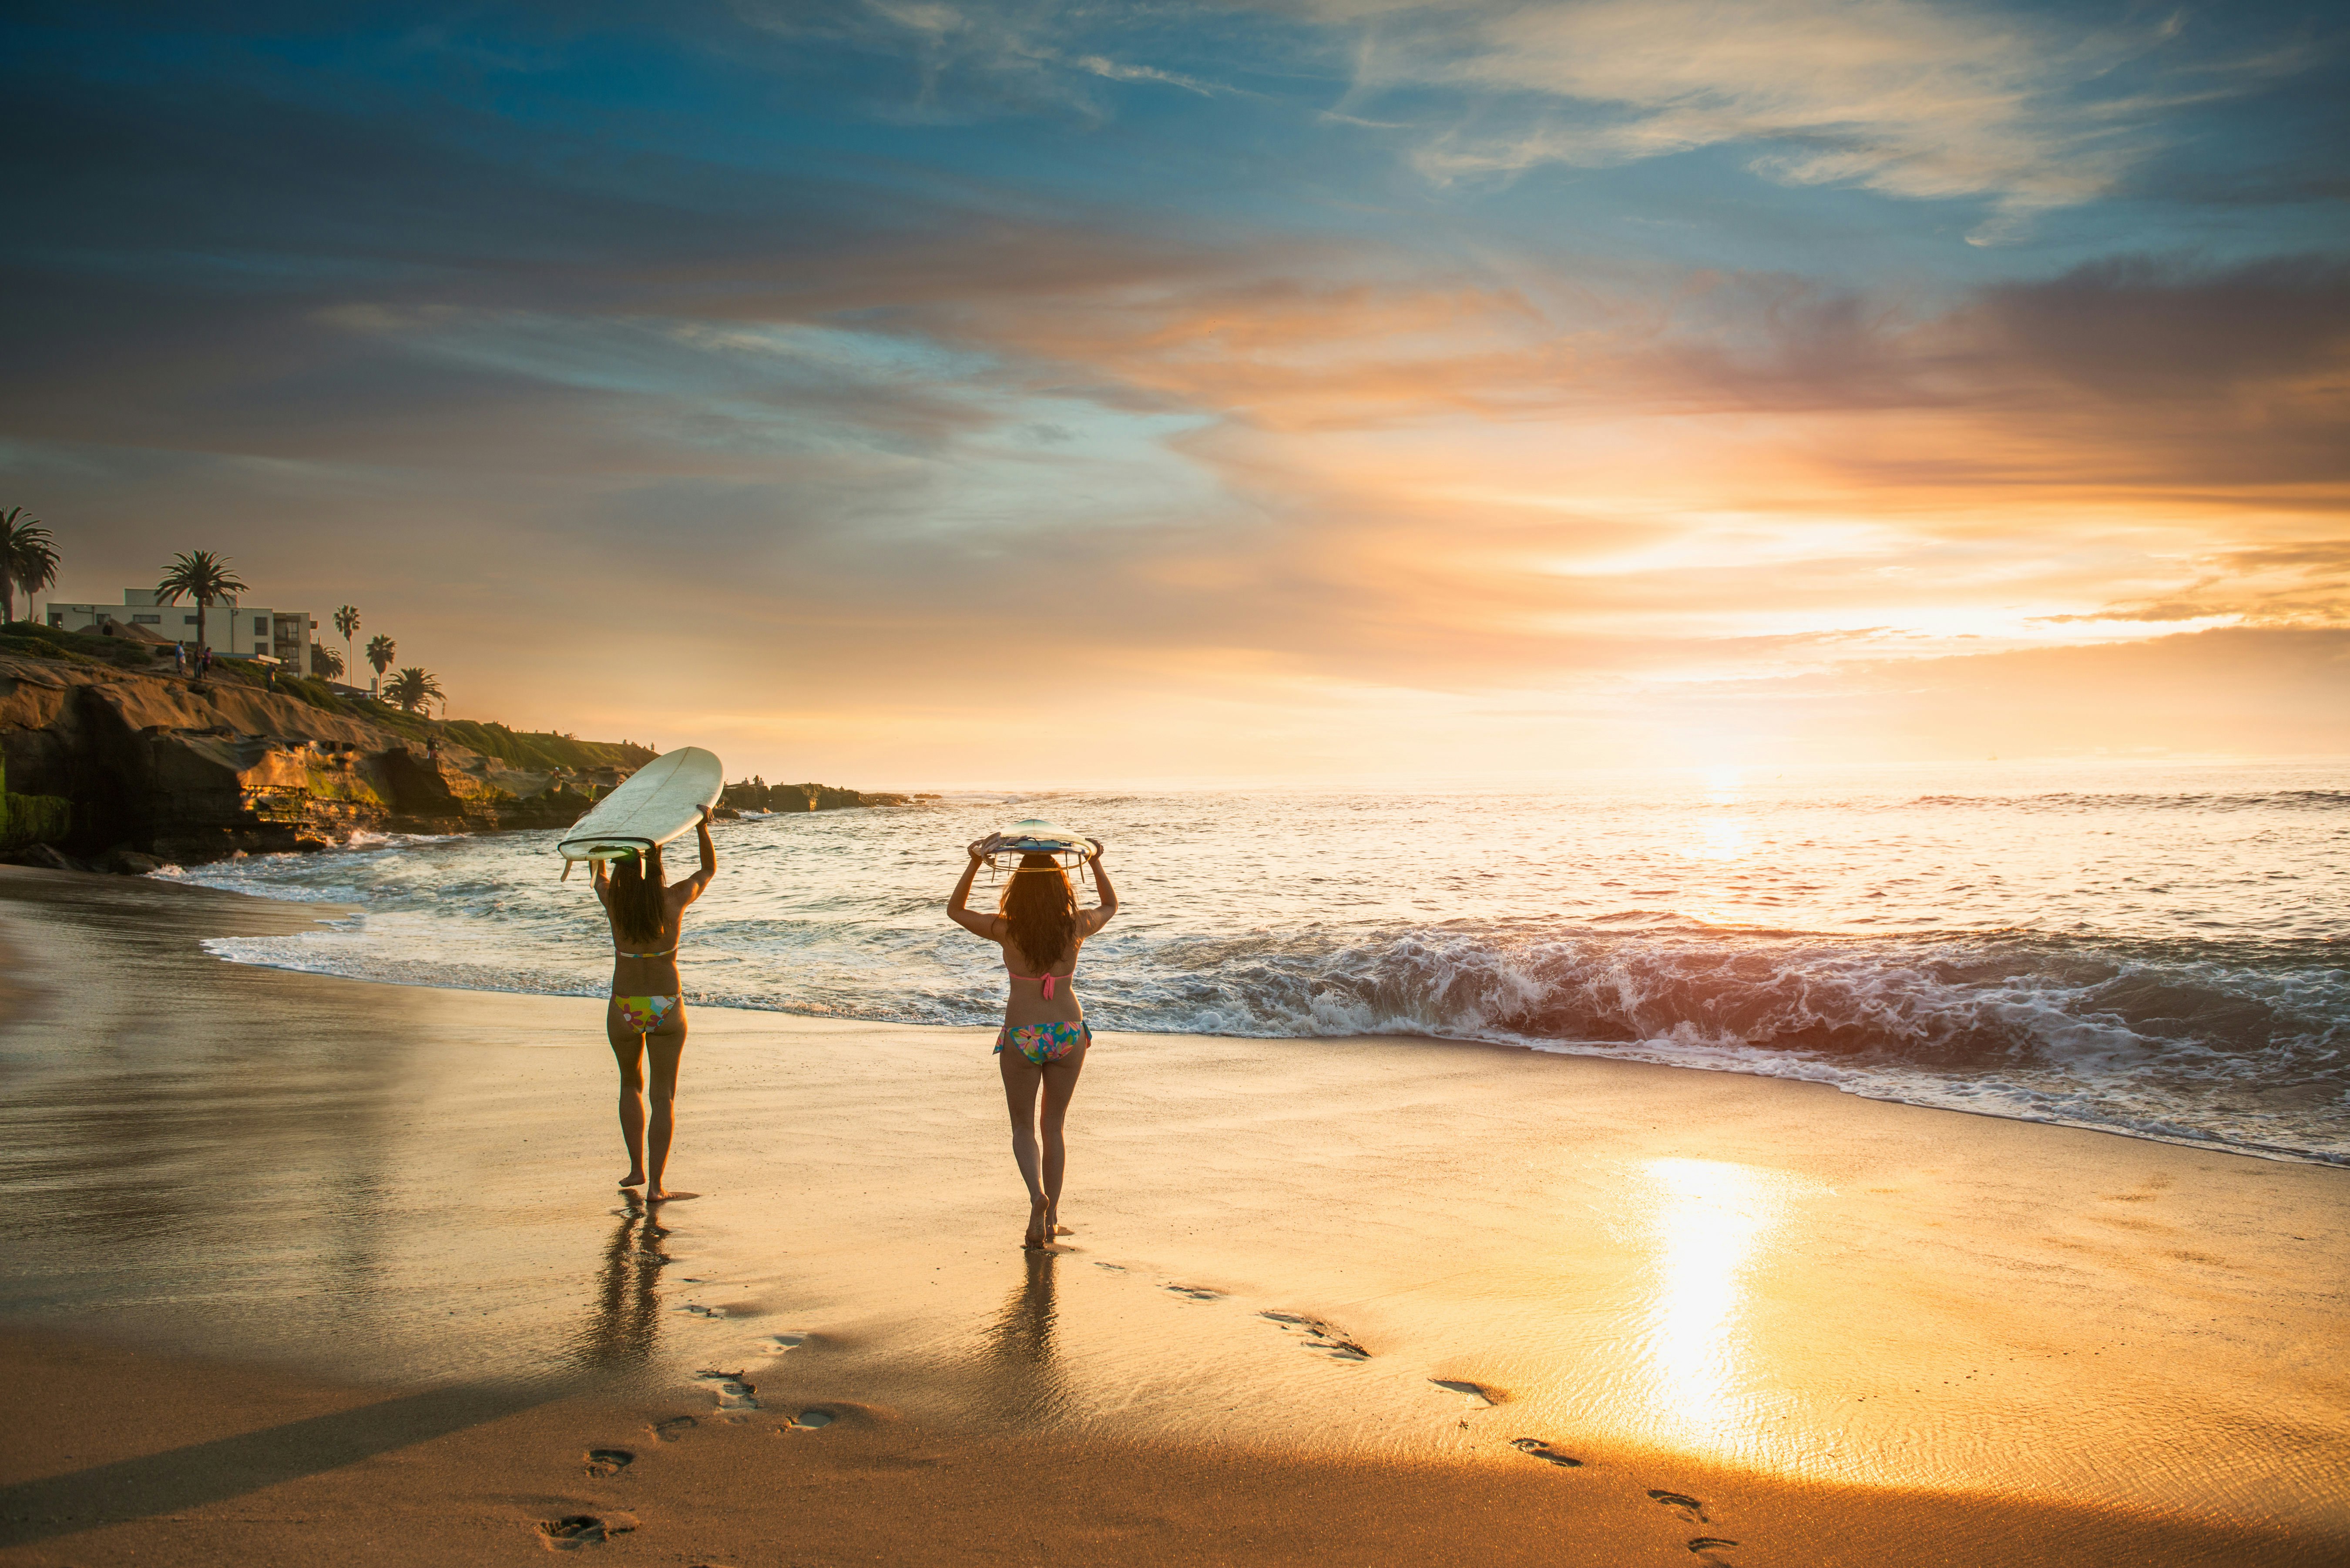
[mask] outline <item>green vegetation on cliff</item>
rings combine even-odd
[[[6,790],[5,760],[0,760],[0,849],[11,849],[32,844],[60,844],[69,836],[72,821],[72,802],[64,796],[16,794]]]
[[[81,663],[108,663],[125,668],[143,670],[150,667],[159,652],[157,645],[125,638],[71,632],[27,622],[16,622],[0,629],[0,653]],[[166,645],[159,650],[167,659],[171,649]]]
[[[583,742],[564,734],[550,732],[517,732],[500,723],[455,719],[432,726],[444,739],[490,755],[516,767],[543,771],[560,766],[582,771],[610,767],[632,771],[653,760],[657,754],[646,747],[626,742]]]
[[[433,741],[467,747],[515,767],[544,772],[564,767],[581,771],[611,768],[631,771],[652,760],[656,753],[641,746],[621,742],[584,742],[557,732],[516,732],[503,724],[468,720],[433,721],[380,701],[337,694],[323,680],[280,675],[276,691],[323,711],[359,719],[420,742]]]

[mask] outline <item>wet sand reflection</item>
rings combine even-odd
[[[1058,1314],[1055,1272],[1059,1254],[1048,1250],[1022,1251],[1023,1278],[983,1332],[979,1353],[972,1360],[979,1403],[1005,1424],[1032,1429],[1051,1426],[1065,1417],[1073,1398],[1068,1372],[1056,1345]]]
[[[659,1224],[642,1201],[630,1193],[607,1243],[589,1317],[573,1343],[572,1360],[583,1366],[602,1368],[638,1366],[650,1359],[660,1333],[660,1272],[671,1262],[662,1245],[670,1232]]]

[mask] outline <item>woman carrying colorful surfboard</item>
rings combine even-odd
[[[1014,1158],[1032,1200],[1024,1245],[1042,1248],[1055,1235],[1067,1233],[1057,1214],[1066,1168],[1064,1123],[1092,1036],[1071,983],[1080,947],[1116,914],[1119,902],[1103,865],[1101,841],[1075,837],[1042,822],[1027,822],[968,846],[969,861],[949,900],[949,917],[966,929],[1000,945],[1009,976],[1010,992],[995,1049],[1012,1124]],[[973,912],[967,904],[976,874],[992,855],[1019,853],[1020,863],[1007,877],[995,915]],[[1080,910],[1062,856],[1090,864],[1100,901],[1095,909]]]

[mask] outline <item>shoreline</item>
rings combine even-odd
[[[2337,1170],[1891,1104],[1747,1076],[1370,1037],[1346,1044],[1105,1033],[1073,1117],[1070,1244],[1026,1255],[983,1030],[855,1023],[717,1008],[697,1015],[682,1089],[679,1177],[707,1196],[648,1218],[611,1198],[610,1064],[593,1001],[374,984],[213,960],[203,936],[303,928],[319,908],[119,879],[0,872],[0,933],[57,980],[53,1000],[0,1029],[18,1246],[1,1323],[16,1444],[4,1476],[12,1562],[303,1561],[357,1515],[400,1522],[367,1557],[503,1562],[543,1521],[625,1508],[641,1522],[614,1548],[775,1562],[1451,1560],[1467,1532],[1493,1561],[1838,1563],[2332,1562],[2350,1540],[2350,1389],[2312,1357],[2350,1290],[2350,1183]],[[547,1385],[566,1397],[428,1432],[414,1417],[466,1390]],[[113,1522],[35,1520],[100,1484],[143,1505]],[[587,1477],[581,1455],[608,1443],[637,1456],[616,1478]],[[738,1375],[756,1406],[731,1405],[709,1370]],[[1652,1493],[1699,1499],[1699,1522]],[[1548,1465],[1521,1438],[1585,1462]],[[691,1414],[675,1443],[647,1428]]]
[[[2055,1114],[2039,1115],[1961,1103],[1927,1094],[1905,1097],[1856,1070],[1814,1057],[1789,1057],[1789,1065],[1814,1071],[1774,1071],[1749,1064],[1686,1059],[1648,1048],[1647,1042],[1503,1040],[1399,1030],[1366,1034],[1203,1034],[1206,1038],[1343,1044],[1350,1040],[1372,1038],[1518,1052],[1537,1055],[1646,1064],[1660,1068],[1822,1086],[1856,1098],[2027,1125],[2043,1126],[2289,1164],[2350,1170],[2350,1154],[2126,1126]],[[575,992],[434,982],[378,975],[353,975],[245,958],[224,957],[223,961],[359,983],[421,989],[455,989],[478,994],[555,998],[602,997],[601,984]],[[849,1014],[833,1011],[699,1000],[688,995],[692,1008],[899,1028],[932,1029],[993,1028],[990,1023],[955,1023]],[[307,901],[164,877],[149,877],[163,885],[202,888],[290,908],[364,913],[364,907],[339,901]],[[1134,1029],[1120,1032],[1179,1039],[1200,1031]]]

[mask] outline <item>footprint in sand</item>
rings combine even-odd
[[[794,1331],[762,1336],[756,1343],[757,1348],[764,1354],[778,1355],[807,1345],[815,1336],[805,1331]]]
[[[781,1431],[803,1431],[818,1430],[834,1423],[836,1417],[830,1412],[817,1407],[799,1412],[793,1419],[777,1429]]]
[[[1224,1293],[1203,1287],[1196,1287],[1176,1283],[1170,1283],[1161,1287],[1170,1292],[1196,1301],[1212,1301],[1223,1299]]]
[[[1681,1493],[1660,1490],[1649,1490],[1647,1495],[1658,1502],[1673,1510],[1687,1521],[1693,1522],[1710,1522],[1705,1513],[1700,1501]]]
[[[1688,1542],[1688,1550],[1721,1568],[1734,1568],[1715,1554],[1720,1549],[1734,1547],[1740,1544],[1737,1541],[1712,1537],[1699,1537]]]
[[[697,1418],[691,1416],[678,1416],[653,1423],[650,1428],[660,1440],[666,1442],[677,1441],[687,1432],[699,1426]]]
[[[717,1384],[715,1395],[719,1410],[760,1408],[755,1397],[755,1384],[748,1382],[742,1371],[728,1372],[703,1368],[696,1374],[698,1379]]]
[[[706,1306],[697,1303],[686,1303],[675,1309],[681,1313],[713,1320],[725,1318],[726,1314],[724,1309]]]
[[[1582,1468],[1584,1461],[1558,1451],[1547,1440],[1527,1437],[1511,1439],[1511,1446],[1530,1456],[1552,1464],[1566,1468]]]
[[[1499,1391],[1465,1380],[1430,1378],[1429,1382],[1436,1387],[1463,1396],[1471,1408],[1486,1408],[1494,1407],[1501,1402]]]
[[[564,1551],[602,1542],[611,1536],[630,1532],[637,1528],[638,1521],[631,1514],[617,1513],[599,1516],[583,1514],[567,1516],[558,1520],[539,1521],[536,1527],[543,1544],[552,1551]]]
[[[1094,1266],[1107,1271],[1118,1272],[1128,1272],[1125,1266],[1110,1262],[1096,1261]]]
[[[609,1478],[617,1475],[633,1462],[635,1456],[632,1451],[620,1449],[594,1449],[587,1451],[584,1457],[587,1472],[592,1477]]]
[[[1300,1314],[1265,1310],[1257,1315],[1286,1331],[1302,1330],[1307,1346],[1336,1359],[1359,1362],[1369,1359],[1369,1353],[1341,1331],[1321,1320]]]

